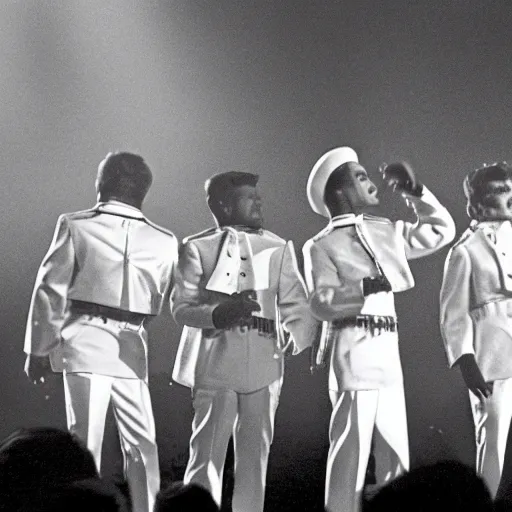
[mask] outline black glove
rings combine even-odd
[[[423,186],[416,178],[414,172],[407,162],[398,162],[397,163],[387,164],[382,164],[379,169],[382,174],[384,180],[388,182],[388,185],[393,187],[393,190],[404,191],[412,195],[420,197],[423,191]]]
[[[261,307],[254,299],[254,291],[248,290],[231,295],[227,300],[220,304],[213,310],[212,319],[215,328],[220,329],[229,329],[233,327],[243,325],[249,322],[252,316],[252,311],[260,311]]]
[[[391,285],[385,276],[380,276],[376,277],[367,277],[362,279],[363,285],[363,294],[365,298],[366,296],[384,291],[385,292],[391,291]]]
[[[480,399],[487,398],[492,395],[493,387],[493,382],[486,382],[477,364],[473,354],[465,354],[460,357],[457,363],[461,370],[462,375],[466,385],[471,392]]]
[[[48,356],[44,356],[28,355],[26,359],[24,371],[32,383],[36,385],[40,385],[44,384],[47,379],[52,372],[50,361]]]

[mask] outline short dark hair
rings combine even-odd
[[[117,152],[108,154],[98,167],[97,181],[100,194],[106,197],[117,196],[124,197],[140,201],[144,199],[152,183],[152,173],[145,161],[140,155],[126,152]]]
[[[247,172],[231,171],[214,175],[205,182],[205,189],[208,205],[213,215],[217,218],[222,212],[222,206],[230,202],[234,191],[238,188],[244,186],[250,186],[255,187],[259,179],[259,175]]]
[[[490,187],[490,182],[495,181],[503,181],[512,180],[512,167],[506,162],[498,162],[490,165],[486,165],[470,172],[464,180],[463,185],[465,195],[467,199],[467,212],[469,217],[477,219],[484,206],[492,206],[492,201],[496,194],[503,191],[502,187],[496,188]]]
[[[349,165],[353,162],[345,162],[333,171],[332,172],[327,180],[325,187],[323,199],[325,204],[329,210],[335,203],[335,195],[336,191],[345,186],[349,182],[348,178],[349,176],[347,172],[349,169]]]

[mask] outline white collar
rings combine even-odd
[[[363,220],[363,214],[359,214],[357,215],[353,213],[347,213],[349,214],[344,214],[333,217],[330,221],[330,225],[334,228],[357,224],[361,224]]]
[[[250,226],[242,225],[225,225],[223,226],[218,226],[216,230],[220,232],[228,230],[236,231],[238,233],[243,232],[251,234],[259,234],[259,235],[263,234],[264,230],[264,228],[257,228],[259,229],[248,227]]]
[[[99,210],[121,215],[126,215],[138,218],[144,218],[144,216],[140,209],[117,200],[111,200],[104,202],[100,202],[96,204],[95,208]]]
[[[470,224],[471,229],[475,230],[479,229],[496,231],[501,230],[504,226],[506,230],[508,226],[512,226],[512,221],[510,220],[482,221],[472,220]]]

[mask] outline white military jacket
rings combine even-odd
[[[171,297],[172,310],[175,320],[184,326],[173,370],[173,378],[176,382],[192,388],[196,387],[233,390],[237,392],[250,392],[261,389],[283,376],[283,357],[276,345],[283,342],[283,329],[289,333],[296,353],[310,346],[318,324],[309,312],[304,282],[297,267],[295,252],[291,243],[266,230],[250,231],[239,228],[215,228],[184,240],[180,253],[173,291]],[[261,335],[257,329],[234,328],[229,330],[219,330],[214,327],[212,319],[213,310],[230,294],[250,289],[255,290],[261,310],[253,315],[277,322],[276,337]]]
[[[431,254],[452,241],[455,235],[455,227],[452,217],[425,186],[421,198],[403,193],[408,205],[414,209],[417,219],[414,223],[401,221],[393,222],[386,218],[363,215],[348,214],[333,218],[325,229],[305,244],[303,249],[306,280],[310,294],[310,306],[314,316],[328,324],[323,326],[323,337],[334,330],[328,327],[332,321],[361,314],[389,316],[395,317],[393,293],[407,290],[414,286],[414,280],[407,260]],[[398,348],[398,337],[388,336],[388,345],[371,341],[372,337],[357,327],[346,327],[339,332],[331,351],[331,360],[329,385],[331,389],[365,389],[376,388],[401,378],[401,370]],[[362,279],[366,277],[376,277],[382,273],[391,285],[391,292],[383,292],[363,297]],[[380,366],[380,371],[374,371],[375,378],[365,375],[363,361],[367,357]],[[333,356],[344,359],[343,364],[332,360]]]
[[[440,297],[440,326],[449,365],[453,366],[463,354],[474,354],[478,365],[485,379],[491,381],[512,377],[512,227],[509,221],[495,223],[483,222],[473,222],[470,227],[450,250],[446,259]]]
[[[24,349],[25,353],[41,356],[50,355],[53,369],[57,371],[63,368],[60,347],[62,340],[61,333],[65,320],[69,317],[68,300],[71,299],[94,303],[128,311],[151,315],[160,313],[164,299],[170,291],[174,266],[177,262],[178,242],[172,233],[150,222],[139,209],[117,201],[99,203],[91,209],[73,213],[64,214],[59,217],[51,245],[38,271],[28,314]],[[102,366],[103,350],[96,343],[82,347],[89,352],[84,359],[88,361],[88,368],[80,367],[79,371],[95,371]],[[78,371],[73,360],[66,360],[63,367],[69,371]],[[146,348],[140,344],[132,349],[141,351],[140,357],[147,360]],[[119,352],[119,347],[109,347],[108,354]],[[112,337],[112,343],[118,342]]]

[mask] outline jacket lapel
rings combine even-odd
[[[487,247],[488,250],[491,254],[495,261],[498,268],[499,273],[500,281],[502,285],[505,289],[510,290],[510,287],[506,285],[508,281],[505,277],[504,270],[506,267],[505,263],[498,250],[496,244],[491,239],[488,234],[488,230],[482,227],[475,230],[479,240],[480,240],[483,247]]]
[[[386,224],[375,222],[370,223],[362,223],[359,227],[360,232],[364,237],[367,248],[380,274],[385,276],[390,283],[393,291],[396,292],[404,291],[414,286],[414,279],[405,256],[403,245],[397,244],[396,237],[393,232],[391,232]],[[379,243],[376,243],[372,233],[374,233]]]

